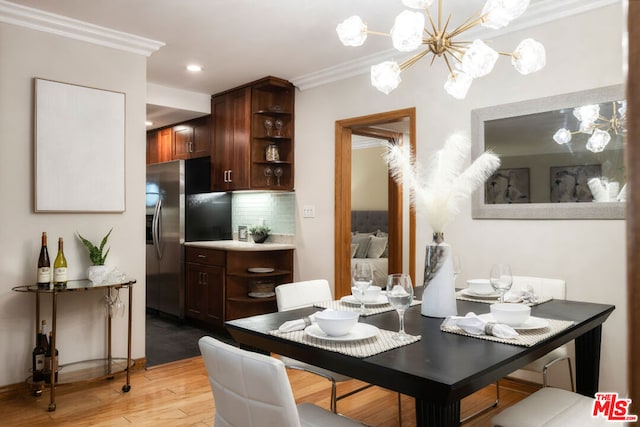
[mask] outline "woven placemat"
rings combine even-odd
[[[273,335],[293,341],[359,358],[363,358],[371,356],[396,348],[417,342],[421,339],[421,335],[415,336],[410,334],[408,339],[400,341],[393,338],[394,332],[386,330],[380,329],[379,335],[371,338],[354,341],[330,341],[319,338],[309,336],[302,330],[290,332],[281,332],[277,330],[269,331],[269,334]]]
[[[517,330],[519,336],[511,339],[505,339],[488,335],[476,335],[465,332],[462,328],[455,326],[439,327],[442,331],[491,341],[521,346],[530,347],[568,328],[575,323],[572,321],[568,321],[552,319],[544,319],[549,322],[548,326],[543,328],[530,330]]]
[[[360,312],[360,305],[348,303],[338,300],[328,301],[316,303],[313,306],[320,308],[330,308],[335,310]],[[395,310],[389,303],[385,304],[373,305],[365,306],[365,311],[360,315],[364,317]],[[421,304],[421,301],[414,299],[411,304],[411,306]]]
[[[475,302],[491,304],[498,302],[498,298],[476,298],[464,294],[464,289],[456,292],[456,299],[461,300]],[[535,306],[549,301],[553,299],[552,297],[547,297],[543,298],[539,298],[535,303],[525,303],[526,305],[531,306]]]

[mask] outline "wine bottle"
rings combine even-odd
[[[49,333],[49,339],[45,356],[45,371],[44,380],[46,384],[51,384],[51,372],[54,371],[54,384],[58,382],[58,357],[59,353],[57,349],[52,349],[52,340],[51,333]]]
[[[37,335],[35,348],[33,349],[32,358],[32,379],[33,383],[40,383],[44,381],[46,369],[46,353],[48,349],[48,344],[46,332],[46,320],[43,320],[41,329]]]
[[[42,239],[41,248],[38,261],[37,268],[37,281],[38,287],[48,287],[51,280],[50,260],[47,247],[47,237],[46,232],[42,232]]]
[[[60,237],[58,243],[58,252],[56,258],[54,262],[54,286],[58,287],[62,287],[66,286],[67,280],[67,262],[63,250],[63,239],[64,238]]]

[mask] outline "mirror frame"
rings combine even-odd
[[[581,105],[610,102],[625,99],[625,85],[614,85],[600,88],[542,98],[472,110],[471,115],[472,149],[472,158],[475,159],[485,151],[485,122],[487,121],[575,107]],[[519,204],[485,204],[484,191],[475,191],[472,197],[472,219],[479,219],[625,219],[625,203],[612,202],[608,203],[541,203]],[[626,139],[623,143],[626,152]]]

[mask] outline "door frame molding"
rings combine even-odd
[[[351,141],[354,128],[359,128],[395,122],[408,118],[410,133],[409,143],[413,154],[416,149],[416,108],[408,108],[336,121],[335,126],[335,208],[334,215],[335,219],[334,234],[334,297],[338,298],[351,293],[350,279],[351,217],[351,172],[352,152]],[[390,239],[389,245],[402,251],[403,207],[402,186],[390,179],[390,195],[394,186],[396,197],[389,197],[389,215]],[[416,243],[415,228],[416,224],[415,211],[411,209],[409,215],[409,273],[415,284],[415,249]],[[397,231],[391,233],[392,227]],[[391,221],[395,216],[397,221]]]

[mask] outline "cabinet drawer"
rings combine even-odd
[[[186,247],[185,256],[186,262],[198,263],[200,264],[222,266],[224,267],[225,263],[225,251],[211,249],[191,247]]]

